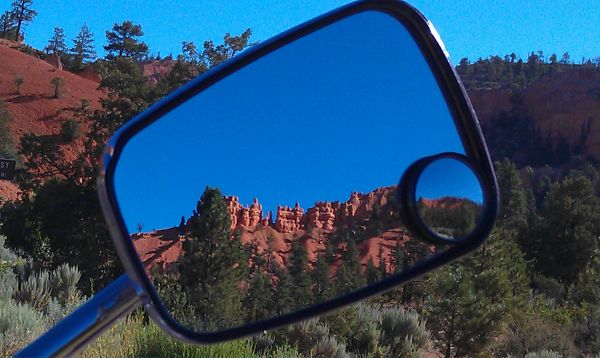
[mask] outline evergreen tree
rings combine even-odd
[[[33,4],[33,0],[14,0],[11,6],[11,14],[16,24],[15,35],[14,41],[20,41],[25,37],[22,33],[22,28],[27,24],[31,22],[36,15],[37,17],[37,12],[31,8]]]
[[[379,276],[381,279],[385,279],[388,275],[387,267],[387,263],[384,256],[382,246],[380,246],[378,255],[379,257],[379,268],[378,266],[379,272]]]
[[[240,239],[231,233],[231,221],[226,202],[219,189],[207,187],[197,205],[195,214],[190,219],[188,223],[188,237],[183,243],[183,254],[180,260],[179,270],[183,287],[189,297],[193,297],[192,304],[199,320],[198,324],[205,329],[228,328],[238,323],[240,318],[242,293],[241,284],[245,277],[248,258]]]
[[[526,193],[523,187],[515,163],[506,158],[499,162],[495,162],[495,168],[500,195],[500,210],[498,219],[498,223],[504,226],[513,228],[518,231],[526,227],[528,214]]]
[[[406,265],[406,259],[404,253],[404,249],[401,245],[399,241],[396,241],[396,243],[392,248],[391,254],[392,258],[393,269],[393,273],[399,273],[403,271]]]
[[[65,41],[65,37],[64,30],[59,27],[54,27],[53,34],[48,43],[45,50],[48,54],[50,54],[62,57],[67,53],[67,47]]]
[[[366,272],[366,276],[367,284],[371,285],[371,284],[379,282],[381,279],[380,272],[376,266],[375,265],[373,259],[373,257],[371,256],[367,265]]]
[[[593,250],[598,247],[598,237],[600,233],[600,205],[591,182],[585,175],[576,177],[567,177],[561,182],[552,184],[539,211],[539,218],[534,224],[531,230],[522,240],[522,244],[529,258],[533,260],[536,269],[543,274],[554,278],[564,283],[569,284],[575,281],[580,273],[584,270],[590,260]]]
[[[120,24],[114,24],[112,31],[106,31],[106,37],[109,44],[103,47],[107,52],[107,59],[113,59],[122,57],[140,60],[147,56],[149,50],[147,45],[138,38],[144,35],[141,25],[134,24],[132,21],[125,21]]]
[[[507,315],[508,309],[506,302],[510,294],[510,284],[506,273],[502,268],[494,266],[489,259],[494,255],[490,252],[485,257],[486,262],[482,266],[479,261],[481,257],[474,259],[470,257],[443,269],[435,273],[429,282],[426,303],[424,310],[427,314],[427,321],[439,347],[446,358],[469,356],[476,356],[486,348],[498,334]]]
[[[336,295],[342,295],[364,287],[367,283],[362,267],[358,250],[355,241],[352,239],[346,243],[346,248],[341,258],[341,264],[336,274],[333,285],[333,289]]]
[[[9,11],[5,11],[0,17],[0,38],[14,39],[16,35],[16,22],[13,13]]]
[[[73,68],[75,71],[79,71],[83,70],[83,65],[87,62],[92,61],[96,58],[96,54],[94,44],[94,40],[93,35],[85,23],[77,35],[73,40],[73,46],[70,51],[73,58]]]
[[[211,41],[206,41],[201,51],[194,42],[183,41],[182,45],[182,53],[177,59],[172,69],[155,87],[156,97],[159,98],[163,96],[204,72],[210,68],[217,65],[253,45],[250,41],[252,31],[248,29],[241,34],[233,37],[229,34],[225,35],[222,44],[216,45]]]
[[[293,296],[293,291],[294,289],[292,279],[290,275],[286,269],[281,267],[275,263],[272,263],[270,270],[274,276],[276,281],[273,288],[273,295],[272,293],[275,313],[279,315],[292,312],[295,308],[295,300]]]
[[[267,319],[275,315],[273,308],[273,295],[274,287],[271,279],[265,272],[258,271],[253,276],[248,285],[248,290],[243,299],[243,311],[248,322],[255,321],[263,319]]]
[[[311,284],[312,286],[311,277],[309,271],[307,251],[300,241],[300,239],[292,240],[290,255],[287,264],[287,268],[292,280],[293,285],[292,296],[294,299],[294,306],[297,308],[307,307],[312,301]]]
[[[327,259],[327,253],[324,251],[318,253],[316,262],[315,266],[311,273],[312,277],[312,280],[314,284],[313,289],[313,295],[316,302],[322,302],[329,298],[331,284],[329,276],[329,268],[330,264]]]

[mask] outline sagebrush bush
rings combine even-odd
[[[386,307],[381,309],[381,318],[382,344],[389,346],[393,353],[401,352],[405,344],[405,339],[409,337],[413,345],[417,348],[424,348],[428,343],[430,339],[430,334],[426,327],[426,322],[414,311],[410,311],[399,308]]]
[[[26,281],[21,283],[17,295],[18,302],[30,304],[35,309],[39,311],[43,311],[48,303],[51,297],[50,275],[48,271],[45,270],[31,275]]]
[[[56,298],[61,305],[67,306],[80,299],[80,293],[77,287],[77,285],[81,277],[81,274],[78,268],[67,264],[63,264],[50,273],[50,288],[52,297]]]
[[[312,350],[311,358],[348,358],[350,357],[346,350],[345,344],[338,342],[335,337],[328,336],[321,340],[320,340]]]
[[[535,352],[526,354],[524,358],[563,358],[563,355],[557,352],[553,351],[545,350],[543,350],[539,352]]]
[[[328,326],[317,319],[312,319],[289,326],[286,333],[287,339],[290,345],[297,348],[299,352],[308,355],[318,342],[323,340],[328,337],[330,333]]]
[[[9,269],[0,270],[0,301],[6,301],[12,298],[16,291],[17,291],[18,285],[17,279],[15,274]]]
[[[380,312],[377,308],[362,304],[357,306],[357,316],[356,323],[352,328],[347,338],[348,347],[350,351],[367,356],[376,356],[381,354],[381,346],[380,341],[382,333],[380,329],[381,317]]]
[[[1,235],[0,236],[0,261],[3,262],[7,262],[13,264],[17,261],[18,257],[17,255],[13,253],[10,249],[6,248],[5,245],[6,237]]]
[[[567,329],[556,324],[537,317],[515,317],[509,324],[506,335],[495,351],[498,356],[523,356],[529,352],[554,351],[559,352],[566,357],[578,356],[577,350],[573,343],[573,339]]]
[[[33,309],[30,305],[17,303],[11,300],[0,301],[0,357],[10,356],[27,343],[31,341],[44,332],[48,327],[45,322],[42,314]]]

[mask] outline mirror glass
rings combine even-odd
[[[132,241],[166,307],[182,324],[202,332],[220,330],[279,315],[339,296],[401,271],[437,251],[409,234],[399,217],[396,196],[397,184],[407,167],[420,158],[444,152],[465,153],[455,124],[432,72],[409,32],[398,20],[381,12],[363,12],[339,21],[288,44],[251,63],[219,81],[171,111],[129,140],[123,149],[115,170],[114,184],[118,204]]]
[[[418,213],[422,221],[431,232],[444,239],[459,240],[468,236],[477,226],[483,212],[483,192],[479,181],[473,170],[462,161],[452,158],[441,158],[432,162],[423,170],[418,179],[416,187],[416,194]]]

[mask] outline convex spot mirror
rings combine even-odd
[[[196,79],[137,117],[117,133],[107,148],[99,187],[103,206],[116,245],[129,275],[141,285],[152,318],[173,335],[190,341],[207,343],[227,340],[293,322],[340,307],[411,280],[476,248],[486,237],[495,219],[497,196],[493,171],[476,119],[432,26],[418,12],[400,1],[365,1],[348,5],[258,45]],[[446,205],[444,200],[457,193],[447,184],[453,173],[467,177],[471,176],[468,184],[478,193],[467,226],[455,227],[433,220],[422,208],[425,198],[430,208]],[[433,158],[437,159],[427,167],[414,164]],[[448,188],[447,195],[428,197],[428,193],[442,193]],[[459,158],[459,165],[444,165]]]

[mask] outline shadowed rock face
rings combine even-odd
[[[390,200],[395,194],[395,187],[383,187],[366,194],[360,193],[352,193],[346,202],[318,202],[306,211],[297,204],[292,208],[283,206],[279,206],[274,220],[271,212],[263,215],[262,207],[257,199],[249,206],[243,207],[236,196],[226,197],[232,222],[232,232],[237,232],[242,243],[256,245],[257,253],[266,256],[267,260],[285,266],[293,241],[299,240],[307,250],[309,262],[313,265],[317,259],[317,254],[325,249],[326,242],[334,237],[338,229],[351,227],[365,230],[364,239],[358,243],[361,263],[366,266],[371,258],[378,268],[381,260],[385,260],[388,272],[393,270],[391,257],[395,247],[400,246],[409,256],[411,248],[407,244],[412,238],[401,224]],[[186,227],[181,226],[145,233],[138,233],[131,236],[135,246],[147,270],[155,266],[164,269],[176,261],[182,252],[182,242],[185,238]],[[383,228],[377,231],[370,231],[370,219],[376,209]],[[332,271],[339,267],[342,261],[338,258],[332,263]],[[337,247],[343,247],[346,243],[338,242]],[[431,246],[425,249],[432,252]]]

